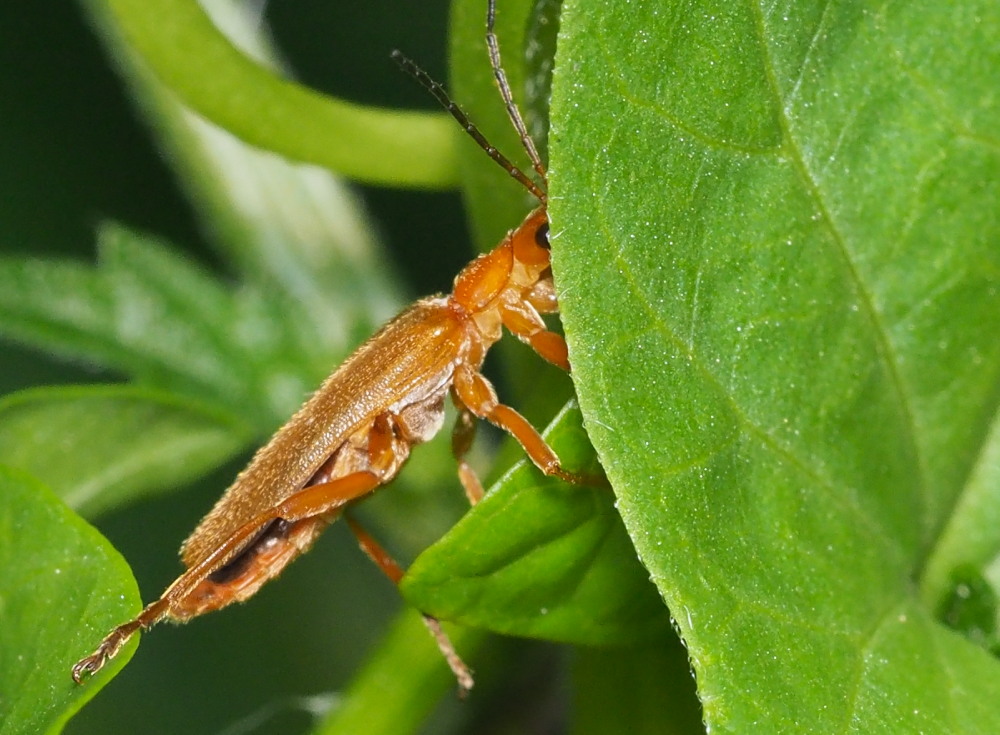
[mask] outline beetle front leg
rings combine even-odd
[[[501,306],[501,319],[504,326],[513,334],[526,343],[540,356],[552,364],[566,371],[570,370],[567,346],[564,338],[559,334],[548,330],[544,322],[531,304],[523,301],[514,301]]]

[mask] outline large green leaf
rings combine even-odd
[[[92,650],[95,643],[112,627],[135,612],[140,604],[137,587],[125,562],[103,538],[42,485],[22,474],[0,467],[0,599],[0,680],[3,690],[0,700],[0,731],[3,735],[53,733],[126,664],[135,648],[131,644],[98,675],[81,687],[75,684],[70,675],[72,664]]]
[[[924,572],[962,498],[975,488],[979,512],[1000,502],[1000,486],[973,488],[977,458],[997,456],[986,440],[1000,397],[1000,247],[1000,150],[997,139],[1000,13],[995,3],[882,5],[803,3],[768,6],[646,2],[619,4],[581,0],[565,5],[553,92],[550,141],[555,268],[578,392],[588,430],[617,493],[624,522],[689,647],[707,722],[714,731],[815,732],[996,732],[1000,727],[1000,663],[933,618],[942,583],[920,592]],[[975,524],[994,552],[1000,527]]]

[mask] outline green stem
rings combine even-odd
[[[406,610],[396,620],[362,670],[355,678],[332,713],[314,729],[313,735],[402,735],[417,732],[442,697],[457,692],[456,680],[427,631],[419,614],[412,610]],[[477,629],[450,627],[449,635],[456,649],[465,657],[474,657],[489,635]]]
[[[293,160],[314,163],[354,179],[370,183],[448,189],[456,185],[455,143],[459,130],[446,115],[400,111],[358,105],[326,96],[280,77],[250,59],[221,34],[195,0],[91,0],[104,17],[115,20],[126,39],[143,57],[155,74],[193,110],[251,144],[279,153]]]

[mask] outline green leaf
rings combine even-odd
[[[510,634],[584,644],[621,644],[661,636],[667,628],[667,618],[646,573],[636,561],[634,550],[614,509],[610,489],[572,486],[541,474],[529,461],[521,460],[442,540],[417,557],[400,586],[408,601],[417,608],[444,619]],[[544,435],[566,466],[576,471],[593,472],[598,469],[582,428],[578,409],[569,405],[553,422]]]
[[[524,85],[525,107],[524,112],[527,129],[543,161],[548,160],[547,149],[552,76],[563,0],[535,0],[532,10],[528,18],[524,44],[525,81]]]
[[[24,475],[0,467],[0,567],[5,571],[0,577],[0,679],[3,683],[3,695],[0,699],[0,733],[57,733],[66,720],[101,689],[132,655],[135,645],[128,645],[106,668],[83,686],[75,685],[70,676],[72,664],[92,651],[95,644],[112,627],[136,612],[140,605],[137,587],[125,562],[103,538],[42,485]]]
[[[921,582],[922,597],[932,605],[942,605],[970,579],[975,580],[983,576],[982,583],[990,589],[983,589],[984,596],[996,598],[1000,585],[1000,512],[1000,504],[997,497],[1000,486],[1000,416],[998,416],[983,444],[975,465],[928,561]],[[993,626],[998,625],[997,606],[992,604]]]
[[[447,187],[454,185],[454,146],[458,131],[442,113],[429,114],[367,107],[328,97],[280,77],[245,55],[219,31],[196,1],[174,2],[167,0],[91,0],[92,13],[140,53],[159,78],[195,111],[249,143],[279,153],[293,160],[314,163],[365,182],[402,186]]]
[[[949,578],[943,581],[948,582],[949,589],[936,608],[939,619],[952,628],[960,632],[972,641],[1000,656],[1000,635],[998,635],[998,624],[1000,616],[1000,600],[996,591],[996,583],[987,577],[977,566],[970,563],[952,569]]]
[[[318,383],[324,368],[318,359],[301,361],[302,350],[279,299],[249,287],[234,292],[153,237],[108,224],[99,233],[101,263],[96,270],[75,263],[12,259],[0,259],[0,332],[41,348],[121,369],[140,382],[202,402],[221,411],[236,411],[246,423],[266,432],[283,420],[311,387]]]
[[[584,423],[616,491],[625,525],[688,645],[708,726],[715,732],[996,732],[1000,727],[1000,662],[936,621],[933,595],[920,595],[922,577],[955,510],[971,492],[996,514],[1000,487],[974,488],[977,471],[1000,400],[1000,311],[995,307],[1000,280],[1000,147],[997,142],[1000,11],[995,3],[864,5],[813,2],[772,6],[578,2],[565,5],[553,89],[550,147],[554,267]],[[977,525],[994,550],[1000,527]]]
[[[0,400],[0,463],[28,471],[54,489],[68,505],[86,516],[96,516],[104,510],[149,494],[183,486],[220,465],[245,446],[247,438],[245,429],[196,407],[152,391],[123,386],[91,386],[85,387],[32,389],[9,395]]]

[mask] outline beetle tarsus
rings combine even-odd
[[[455,649],[450,639],[443,629],[439,620],[431,615],[423,614],[423,619],[426,626],[431,633],[449,667],[455,676],[459,686],[459,698],[465,698],[474,686],[474,681],[471,671],[458,654]]]
[[[77,662],[72,669],[72,677],[75,683],[79,685],[102,669],[107,662],[116,655],[122,646],[132,634],[122,635],[117,627],[98,647],[93,653]]]

